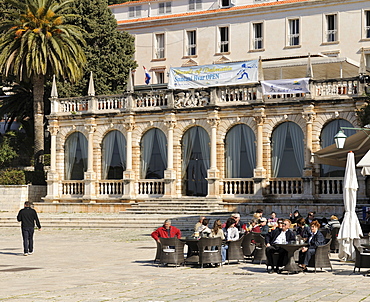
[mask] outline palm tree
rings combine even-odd
[[[44,150],[44,88],[45,80],[53,74],[66,78],[73,82],[79,80],[83,74],[83,67],[86,63],[85,55],[82,47],[85,43],[82,30],[78,27],[68,23],[71,17],[77,17],[68,13],[71,7],[72,0],[63,1],[53,0],[5,0],[13,9],[0,24],[0,73],[6,76],[13,75],[17,77],[19,81],[30,81],[32,85],[33,99],[35,169],[42,169],[42,157]]]

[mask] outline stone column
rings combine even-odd
[[[97,177],[93,167],[94,159],[94,151],[93,147],[94,137],[94,133],[96,130],[95,118],[90,118],[86,120],[85,129],[88,133],[88,156],[87,163],[88,161],[87,170],[84,174],[85,188],[85,193],[82,200],[92,203],[96,203],[96,192],[95,188],[97,179],[95,178]]]
[[[174,128],[176,127],[176,117],[174,113],[171,113],[166,116],[166,120],[165,123],[168,128],[167,147],[167,168],[164,172],[165,190],[165,194],[163,194],[167,197],[175,197],[176,195],[176,188],[175,184],[176,176],[176,171],[174,170],[173,163],[173,155],[174,157],[173,148],[174,148],[173,139]]]
[[[257,135],[256,158],[256,167],[254,170],[254,197],[262,199],[263,195],[264,188],[266,180],[266,171],[263,166],[263,127],[265,120],[265,108],[257,108],[254,119],[256,123],[257,127]]]
[[[132,168],[132,131],[134,130],[135,126],[134,118],[133,114],[130,114],[127,119],[126,123],[124,125],[127,131],[126,149],[126,169],[123,173],[124,185],[124,194],[125,198],[130,199],[134,197],[135,195],[135,174]]]
[[[302,116],[306,121],[306,136],[305,153],[305,157],[304,155],[305,161],[304,168],[302,176],[303,176],[303,191],[304,189],[303,195],[305,199],[313,199],[314,189],[312,173],[313,170],[311,161],[312,153],[312,130],[313,122],[315,118],[314,105],[311,104],[303,107],[303,111]]]
[[[49,123],[48,130],[51,136],[51,150],[50,165],[50,169],[47,173],[47,195],[45,198],[45,200],[50,202],[57,203],[59,202],[59,182],[60,178],[56,168],[56,138],[59,131],[59,126],[57,120],[50,120]]]
[[[217,128],[219,124],[218,110],[213,110],[215,111],[210,112],[208,116],[207,121],[211,126],[211,134],[210,143],[211,147],[210,154],[210,168],[207,172],[208,189],[208,193],[207,197],[219,197],[219,171],[217,168]]]

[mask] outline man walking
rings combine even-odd
[[[41,225],[36,211],[30,207],[30,202],[26,201],[24,204],[24,208],[20,210],[17,216],[17,220],[22,223],[21,224],[22,235],[23,239],[24,255],[25,256],[31,255],[33,252],[33,237],[35,224],[35,222],[40,232],[41,228]]]

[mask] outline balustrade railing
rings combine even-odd
[[[344,95],[353,95],[358,93],[357,83],[357,79],[344,79],[340,80],[326,81],[321,82],[317,81],[314,83],[315,87],[315,95],[318,96],[323,96]]]
[[[303,194],[303,183],[301,178],[274,178],[276,179],[271,179],[269,180],[269,184],[267,187],[268,194],[273,195],[288,195],[299,194]]]
[[[220,102],[227,102],[244,101],[244,102],[248,101],[252,101],[257,99],[257,86],[248,87],[246,86],[244,87],[221,87],[220,90]]]
[[[163,195],[164,193],[164,180],[139,180],[138,183],[138,194],[141,195]]]
[[[232,178],[228,179],[224,179],[223,182],[223,194],[228,195],[247,195],[254,194],[254,184],[253,179],[235,179]]]
[[[78,112],[87,111],[88,110],[88,106],[89,98],[79,98],[77,99],[65,99],[59,100],[60,104],[61,112],[68,112],[73,114],[74,113]]]
[[[98,97],[97,100],[97,110],[101,110],[118,109],[125,109],[127,106],[127,98],[123,96],[114,96],[108,97],[110,96],[105,96],[103,97]]]
[[[62,181],[62,194],[65,195],[84,195],[85,190],[85,186],[84,181],[80,181],[74,180],[72,181]]]
[[[98,184],[98,191],[100,195],[124,195],[124,185],[123,180],[100,180]]]
[[[167,100],[167,96],[166,92],[162,91],[152,91],[154,92],[146,93],[137,93],[135,98],[134,99],[134,103],[136,108],[141,108],[160,107],[165,107],[168,105]]]
[[[324,177],[320,177],[316,182],[316,190],[317,194],[324,195],[343,194],[343,178],[336,178],[330,177],[326,178]]]

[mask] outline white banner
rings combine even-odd
[[[170,68],[168,88],[171,89],[181,89],[200,88],[216,86],[236,85],[250,83],[258,81],[258,61],[256,60],[243,62],[223,64],[208,65],[176,68]]]
[[[262,89],[264,95],[290,94],[305,93],[310,92],[309,87],[309,78],[299,78],[297,79],[283,79],[279,80],[261,81]]]

